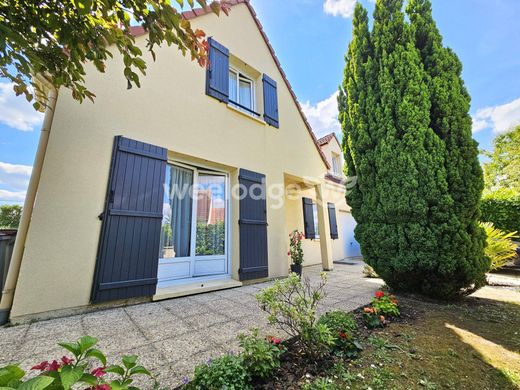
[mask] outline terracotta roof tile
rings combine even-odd
[[[327,169],[330,169],[330,166],[310,125],[294,92],[290,83],[287,78],[285,73],[265,32],[260,22],[254,9],[248,0],[227,0],[228,5],[233,6],[243,3],[247,6],[270,52],[294,101],[310,135]],[[213,12],[207,7],[206,9],[200,8],[187,11],[182,13],[183,18],[189,20],[199,16]],[[141,26],[137,26],[135,27],[131,27],[130,32],[137,37],[146,34],[146,30]]]

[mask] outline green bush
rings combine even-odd
[[[399,312],[398,302],[394,295],[386,294],[382,291],[377,291],[375,295],[372,299],[372,305],[376,310],[378,314],[396,317],[400,316],[400,310]]]
[[[336,339],[327,326],[317,325],[316,311],[319,303],[325,295],[324,290],[326,282],[326,274],[321,273],[321,282],[316,286],[312,287],[307,277],[302,281],[295,273],[291,273],[286,279],[278,280],[271,286],[258,293],[256,297],[263,310],[268,313],[268,321],[295,338],[304,355],[310,358],[317,358],[329,352]]]
[[[22,212],[22,207],[18,205],[2,205],[0,208],[0,228],[5,228],[16,229],[18,228]]]
[[[495,227],[506,232],[511,232],[515,231],[520,232],[520,194],[515,194],[511,192],[501,191],[498,191],[485,195],[482,200],[480,205],[481,215],[480,219],[484,222],[489,222],[493,223]]]
[[[74,342],[63,342],[57,343],[75,357],[62,356],[59,360],[44,361],[34,366],[32,370],[39,371],[39,375],[24,381],[25,372],[14,364],[0,368],[0,389],[7,390],[64,390],[84,388],[99,390],[116,390],[140,389],[132,385],[135,375],[142,375],[151,376],[150,372],[142,366],[137,364],[137,355],[122,356],[122,365],[106,365],[107,360],[104,354],[99,349],[94,348],[98,340],[89,336],[85,336]],[[102,366],[92,369],[93,362],[98,362]],[[113,374],[113,378],[109,380],[105,379],[107,373]]]
[[[244,361],[241,356],[231,355],[225,355],[214,360],[210,359],[207,363],[198,365],[195,369],[193,380],[184,385],[184,389],[189,390],[218,390],[222,389],[233,390],[247,390],[252,389],[250,376],[244,365]]]
[[[268,339],[259,337],[258,330],[254,329],[251,335],[238,335],[240,346],[243,350],[241,356],[245,367],[252,377],[263,379],[269,378],[273,371],[280,367],[280,357],[286,349],[280,344],[281,340],[276,338],[271,337]]]
[[[322,324],[328,327],[336,338],[333,347],[334,350],[349,357],[357,356],[358,352],[362,350],[362,346],[355,337],[357,330],[357,325],[353,315],[339,310],[336,310],[326,313],[319,318],[318,324]]]
[[[499,229],[495,228],[491,222],[481,223],[481,225],[486,232],[487,240],[487,245],[485,249],[485,253],[491,260],[491,270],[501,268],[516,257],[516,251],[517,245],[512,242],[512,239],[516,239],[520,237],[514,232],[505,233],[505,232]]]

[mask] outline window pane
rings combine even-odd
[[[239,103],[244,106],[250,109],[252,109],[252,87],[251,82],[247,81],[245,81],[241,79],[240,81],[239,98]]]
[[[196,244],[196,256],[221,255],[225,255],[225,218],[226,214],[225,177],[221,176],[201,173],[198,177],[199,179],[197,201],[197,221]]]
[[[237,85],[238,77],[236,73],[230,70],[229,73],[229,99],[233,101],[237,102]]]
[[[313,205],[313,215],[315,230],[315,237],[317,240],[320,236],[319,235],[318,214],[317,209],[317,206],[314,202]]]
[[[192,205],[192,199],[193,171],[175,166],[167,165],[166,174],[165,191],[163,205],[163,218],[161,230],[160,253],[160,258],[190,257],[191,231]]]

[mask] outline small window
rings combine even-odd
[[[251,114],[258,116],[254,111],[255,110],[254,87],[254,83],[252,79],[241,73],[233,68],[229,68],[229,103]]]
[[[313,202],[312,206],[313,210],[313,216],[315,232],[315,239],[319,239],[320,237],[319,233],[318,214],[317,207],[316,203]]]
[[[342,172],[341,159],[340,155],[333,153],[332,156],[332,166],[333,174],[337,176],[341,176]]]

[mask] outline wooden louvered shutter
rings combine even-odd
[[[274,127],[279,128],[278,102],[277,93],[277,85],[276,81],[275,81],[265,74],[263,76],[263,90],[264,112],[264,118],[265,122]]]
[[[156,292],[160,234],[163,209],[164,184],[167,156],[166,149],[126,138],[117,135],[115,141],[109,179],[105,209],[102,215],[103,221],[91,299],[93,303],[136,297],[151,296]]]
[[[304,228],[305,238],[310,239],[316,239],[316,234],[314,222],[313,203],[312,199],[304,197],[302,199],[303,206]]]
[[[265,175],[243,169],[239,171],[240,195],[239,227],[240,241],[240,265],[239,274],[240,280],[248,280],[262,278],[268,276],[268,255],[267,232],[267,215],[266,200]]]
[[[337,222],[335,207],[334,203],[328,203],[328,213],[329,219],[330,233],[331,239],[338,239],[338,235]]]
[[[206,72],[206,94],[215,98],[223,102],[228,103],[229,97],[229,50],[212,38],[208,38],[209,50],[209,65]]]

